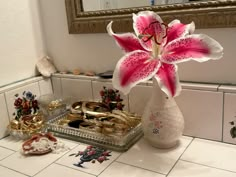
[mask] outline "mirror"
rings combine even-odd
[[[134,0],[136,1],[132,0],[82,0],[83,10],[85,12],[91,11],[108,10],[114,9],[131,8],[140,7],[158,5],[176,4],[179,3],[185,3],[193,1],[210,1],[208,0]]]
[[[133,31],[132,26],[132,13],[136,13],[140,11],[149,10],[157,12],[162,18],[164,22],[168,23],[174,19],[178,19],[185,23],[189,23],[194,21],[198,29],[199,28],[208,28],[231,27],[236,27],[236,0],[200,0],[195,1],[191,0],[186,1],[182,0],[158,0],[159,3],[164,2],[164,4],[159,5],[155,5],[156,0],[153,5],[149,6],[135,7],[130,8],[108,9],[104,10],[88,9],[93,7],[87,5],[87,11],[84,10],[85,6],[84,1],[95,2],[94,0],[65,0],[68,23],[69,32],[70,34],[87,33],[106,33],[106,26],[110,21],[114,21],[113,26],[113,30],[116,32],[122,32]],[[99,4],[101,2],[118,2],[118,0],[103,0],[98,0]],[[187,3],[174,3],[179,1]],[[167,2],[173,2],[173,4],[165,3]],[[108,5],[109,7],[114,6]]]

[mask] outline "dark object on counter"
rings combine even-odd
[[[83,120],[75,120],[68,123],[69,128],[70,127],[77,128],[79,128],[80,124],[84,122]]]
[[[232,138],[236,138],[236,127],[235,126],[231,128],[230,133]]]
[[[113,71],[107,71],[105,72],[96,74],[98,75],[98,76],[105,79],[109,79],[113,77]]]

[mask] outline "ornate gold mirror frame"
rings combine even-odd
[[[82,0],[65,0],[66,6],[67,15],[69,32],[70,34],[85,33],[106,33],[106,26],[110,21],[114,21],[113,28],[115,32],[125,32],[132,31],[132,13],[136,13],[140,11],[149,10],[157,12],[167,24],[174,19],[178,19],[185,23],[195,22],[197,28],[209,28],[232,27],[236,27],[236,0],[223,0],[203,1],[181,4],[177,4],[157,6],[119,9],[83,12]]]

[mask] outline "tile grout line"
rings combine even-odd
[[[182,87],[183,90],[188,90],[195,91],[208,92],[221,92],[216,89],[218,88],[214,89],[208,89],[194,88],[187,88],[189,87],[185,88]]]
[[[219,170],[228,172],[235,173],[236,175],[236,171],[233,171],[225,169],[215,167],[206,165],[204,164],[199,163],[186,160],[182,159],[179,160],[182,161],[190,163],[197,165],[198,165],[210,168]]]
[[[60,90],[61,94],[60,92],[61,95],[60,95],[62,98],[64,93],[62,83],[62,78],[60,78],[60,88],[61,92]]]
[[[130,113],[130,97],[128,93],[127,95],[128,106],[128,110]]]
[[[54,92],[55,85],[53,83],[53,77],[50,78],[51,82],[52,90],[52,94],[55,95],[55,90]]]
[[[51,163],[47,165],[47,166],[43,168],[33,175],[34,176],[35,176],[40,173],[51,165],[55,163],[56,163],[56,161],[63,157],[72,150],[76,148],[78,145],[73,148],[69,150],[67,151],[69,152],[64,152],[66,153],[56,159]]]
[[[184,135],[182,135],[188,137],[202,140],[207,141],[211,141],[217,143],[223,143],[227,145],[235,145],[236,147],[236,144],[235,143],[227,142],[223,142],[220,140],[213,139],[196,136]]]
[[[8,167],[1,164],[0,165],[0,166],[5,168],[11,171],[13,171],[28,177],[32,177],[30,175],[20,172],[14,169],[12,169]]]
[[[5,136],[1,138],[0,137],[0,141],[10,136],[9,134]]]
[[[95,177],[97,175],[94,175],[94,174],[83,171],[72,168],[73,167],[68,166],[55,162],[54,164],[62,166],[73,170],[81,172],[87,174],[91,175]],[[79,169],[79,167],[77,168]]]
[[[151,170],[141,167],[140,167],[133,165],[122,162],[118,161],[115,162],[126,165],[140,169],[151,172],[162,175],[166,175],[166,174],[159,172]]]
[[[6,109],[8,116],[8,120],[10,124],[11,117],[10,119],[10,115],[9,117],[10,113],[7,102],[6,96],[6,92],[3,93],[4,97],[5,103],[7,109]]]
[[[109,167],[123,154],[121,152],[120,155],[116,156],[118,157],[116,158],[105,168],[104,169],[102,172],[97,175],[97,177],[99,176]]]
[[[17,151],[9,148],[7,147],[3,147],[5,146],[0,145],[0,148],[3,148],[14,152],[18,152],[18,149]]]
[[[181,82],[181,84],[185,83],[190,85],[192,84],[196,84],[197,86],[183,86],[182,84],[183,89],[191,90],[204,91],[221,92],[223,92],[218,89],[222,86],[222,84],[216,83],[208,83],[194,82],[196,83],[188,82]],[[113,81],[110,79],[102,79],[98,77],[95,76],[85,77],[79,75],[67,74],[63,74],[55,73],[57,74],[53,74],[52,77],[63,79],[64,78],[78,80],[87,80],[99,82],[105,82],[110,83]],[[151,85],[147,80],[146,82],[142,82],[139,84],[138,85],[148,86],[152,86]],[[207,87],[201,87],[201,84],[202,85],[207,85],[209,86]],[[209,85],[213,85],[213,88],[210,86]],[[228,85],[230,84],[226,84],[224,85]],[[199,84],[200,86],[198,86]]]
[[[7,147],[5,147],[1,145],[0,146],[2,148],[6,148],[4,149],[10,150],[14,152],[18,152],[18,150],[14,150]]]
[[[217,88],[217,92],[222,92],[219,90],[222,85],[223,84],[219,84]]]
[[[15,151],[14,150],[11,154],[1,159],[0,162],[11,156],[15,153],[17,152]],[[5,149],[6,149],[6,148],[5,147]],[[0,165],[1,165],[1,164],[0,163]]]
[[[168,177],[171,172],[179,161],[180,161],[182,156],[186,151],[192,143],[193,142],[195,138],[193,138],[190,143],[189,143],[185,149],[179,157],[173,166],[166,175],[166,177]]]
[[[42,95],[41,90],[40,84],[38,80],[37,84],[38,82],[38,85],[40,96]]]
[[[221,141],[224,142],[224,116],[225,102],[225,94],[223,91],[223,99],[222,112],[222,134]]]
[[[95,101],[94,93],[93,82],[91,79],[91,85],[92,97],[93,101]]]

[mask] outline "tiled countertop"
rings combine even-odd
[[[100,164],[99,162],[92,163],[88,162],[84,163],[82,168],[74,165],[80,161],[80,157],[71,156],[69,155],[85,149],[87,145],[80,143],[67,140],[61,139],[70,150],[59,154],[52,153],[40,156],[23,156],[21,153],[21,149],[22,141],[13,140],[10,136],[0,140],[0,177],[55,177],[92,177],[96,176],[101,177],[236,177],[236,145],[233,145],[206,140],[187,137],[182,137],[178,147],[172,149],[164,150],[153,148],[142,139],[126,152],[122,153],[112,151],[109,159]]]

